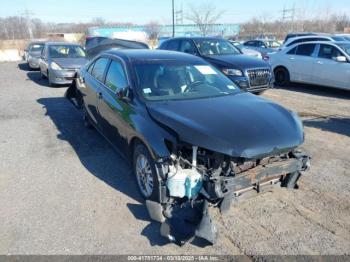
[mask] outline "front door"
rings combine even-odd
[[[107,71],[104,84],[98,99],[98,108],[102,121],[104,134],[111,143],[122,152],[126,152],[127,140],[127,135],[129,128],[128,119],[130,115],[131,107],[129,103],[124,101],[118,94],[122,93],[129,86],[124,67],[121,61],[117,60],[112,60]]]
[[[319,53],[318,51],[318,56],[315,62],[315,71],[314,73],[315,79],[319,79],[315,84],[341,88],[345,88],[350,89],[350,62],[338,62],[334,59],[339,56],[344,56],[340,50],[333,45],[325,44],[320,44]]]

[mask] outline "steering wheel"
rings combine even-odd
[[[195,91],[196,87],[197,87],[203,84],[206,84],[206,82],[202,81],[195,81],[191,83],[185,88],[184,92],[186,92]]]

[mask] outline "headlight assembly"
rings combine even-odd
[[[50,67],[54,70],[62,70],[62,69],[57,63],[53,62],[51,62]]]
[[[232,76],[243,76],[243,72],[242,71],[237,69],[233,69],[225,68],[226,69],[222,69],[222,71],[225,75]]]

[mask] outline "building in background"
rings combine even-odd
[[[146,26],[113,26],[111,27],[95,27],[89,28],[86,34],[87,37],[93,37],[98,36],[115,38],[119,38],[129,40],[141,41],[145,41],[147,37],[147,30]],[[214,24],[209,26],[209,31],[211,36],[216,36],[231,37],[236,36],[240,33],[240,28],[239,24]],[[200,35],[200,31],[198,26],[194,24],[184,24],[182,25],[176,25],[175,30],[175,36],[195,36]],[[160,25],[160,30],[159,36],[164,37],[168,37],[172,36],[172,25]]]

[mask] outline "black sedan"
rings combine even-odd
[[[212,37],[179,37],[177,38],[172,38],[163,42],[159,47],[159,49],[164,50],[178,51],[194,55],[201,57],[221,71],[226,75],[237,85],[242,89],[255,93],[260,93],[269,88],[273,87],[273,74],[269,64],[261,59],[246,55],[245,55],[229,41],[224,39]]]
[[[144,198],[151,218],[161,223],[161,234],[180,245],[195,235],[215,244],[216,230],[209,216],[211,206],[219,206],[222,212],[228,209],[232,200],[237,199],[247,191],[262,191],[265,185],[277,184],[294,189],[302,171],[306,170],[309,165],[309,158],[296,149],[304,140],[302,124],[297,115],[272,102],[249,93],[243,92],[221,72],[199,57],[177,52],[142,50],[113,50],[102,53],[80,70],[73,85],[68,89],[66,96],[83,108],[85,125],[95,127],[109,142],[131,162],[139,190]]]

